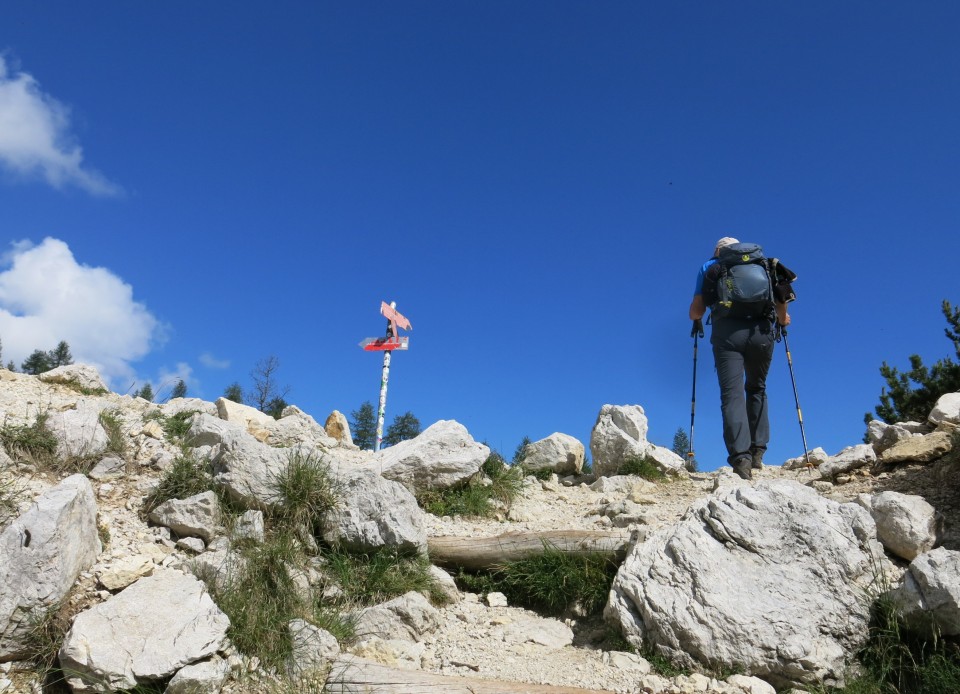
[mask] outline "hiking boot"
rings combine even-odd
[[[752,468],[758,470],[763,469],[763,457],[765,451],[761,449],[758,449],[751,452],[752,462]]]
[[[749,455],[742,455],[733,461],[732,466],[735,473],[744,480],[752,480],[752,457]]]

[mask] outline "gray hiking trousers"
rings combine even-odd
[[[771,363],[775,341],[774,322],[764,319],[721,318],[713,322],[711,340],[720,389],[724,440],[728,453],[728,461],[731,465],[738,457],[765,450],[769,441],[769,427],[767,401],[765,389],[766,377]]]

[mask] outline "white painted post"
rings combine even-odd
[[[379,451],[382,443],[387,393],[388,382],[391,357],[391,350],[384,351],[384,356],[381,385],[379,399],[378,415],[376,432],[375,451]]]

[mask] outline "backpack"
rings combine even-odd
[[[774,295],[768,260],[764,257],[762,249],[759,245],[750,243],[739,243],[722,248],[719,253],[718,262],[720,273],[717,283],[717,301],[712,308],[712,315],[719,318],[729,317],[750,318],[772,317],[774,313]]]

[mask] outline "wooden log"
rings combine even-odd
[[[631,533],[626,530],[595,531],[558,530],[541,532],[513,532],[491,537],[469,537],[443,536],[428,538],[428,552],[432,562],[439,565],[461,567],[473,571],[489,569],[496,565],[543,552],[545,542],[561,551],[578,554],[593,553],[607,554],[621,562],[631,544]]]
[[[609,691],[560,686],[541,685],[467,677],[446,676],[422,671],[398,669],[354,656],[344,654],[337,658],[327,678],[325,692],[332,694],[615,694]]]

